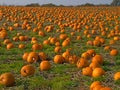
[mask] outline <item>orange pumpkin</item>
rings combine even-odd
[[[90,67],[94,70],[96,68],[100,67],[100,65],[101,64],[97,63],[91,62],[93,63],[90,63],[89,67]]]
[[[14,44],[12,43],[9,43],[9,45],[8,43],[6,47],[9,51],[9,49],[14,48]]]
[[[54,62],[58,64],[62,64],[64,61],[64,57],[61,55],[55,55],[54,58]]]
[[[85,52],[81,54],[81,57],[86,59],[90,59],[90,57],[89,53]]]
[[[112,49],[110,52],[110,53],[111,56],[115,56],[119,54],[117,53],[119,53],[117,49]]]
[[[24,49],[25,48],[25,44],[19,44],[18,48],[20,49]]]
[[[39,59],[39,57],[37,53],[35,52],[30,52],[27,58],[27,62],[32,63],[37,62]]]
[[[27,60],[29,53],[27,52],[25,52],[22,57],[23,59],[23,60],[27,61]]]
[[[15,79],[12,73],[4,73],[0,75],[0,84],[2,85],[9,86],[13,86],[15,82]]]
[[[120,80],[120,72],[116,72],[114,75],[114,80]]]
[[[102,55],[97,54],[92,58],[92,62],[96,63],[103,64],[103,59]]]
[[[38,54],[41,60],[46,60],[47,59],[47,55],[43,52],[39,52],[39,54]]]
[[[92,77],[97,77],[101,76],[105,74],[105,71],[101,68],[95,68],[92,73]]]
[[[42,71],[49,70],[51,67],[51,65],[49,61],[44,60],[44,62],[43,60],[40,64],[40,70]]]
[[[26,65],[22,67],[20,73],[21,71],[21,75],[25,77],[28,76],[33,75],[35,72],[35,68],[31,65]]]
[[[32,45],[32,50],[34,51],[42,49],[42,45],[37,43],[36,43]]]
[[[79,58],[77,58],[79,57],[75,55],[71,55],[70,57],[69,55],[69,63],[72,64],[76,64]]]
[[[56,48],[55,46],[54,52],[58,53],[62,52],[62,50],[61,46],[57,46]]]
[[[80,68],[87,67],[88,65],[88,60],[84,59],[85,58],[80,58],[77,62],[77,67]]]
[[[91,67],[86,67],[82,69],[82,74],[86,76],[92,76],[92,71],[93,71]]]
[[[99,81],[94,81],[90,86],[90,90],[94,90],[92,89],[94,88],[98,85],[102,85],[103,84]]]

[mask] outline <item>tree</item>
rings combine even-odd
[[[120,6],[120,0],[112,0],[114,1],[110,4],[113,6]]]

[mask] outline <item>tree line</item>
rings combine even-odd
[[[91,3],[81,4],[83,5],[77,5],[77,7],[82,6],[120,6],[120,0],[113,0],[111,4],[105,4],[95,5]],[[33,3],[25,5],[28,7],[32,6],[33,7],[41,7],[39,6],[44,7],[55,7],[53,6],[58,7],[62,7],[60,6],[64,7],[64,5],[56,5],[52,3],[40,5],[39,3]]]

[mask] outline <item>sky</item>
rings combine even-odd
[[[100,4],[109,4],[113,1],[111,0],[0,0],[0,5],[5,5],[3,4],[10,5],[24,5],[32,3],[39,3],[40,5],[44,4],[51,3],[58,5],[62,4],[63,5],[79,5],[87,3]]]

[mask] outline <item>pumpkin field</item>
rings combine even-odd
[[[77,7],[33,7],[11,6],[0,6],[0,90],[120,90],[120,7],[105,6]]]

